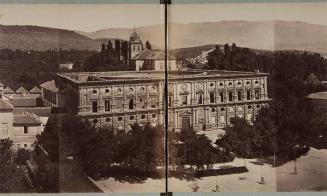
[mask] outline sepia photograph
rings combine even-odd
[[[249,2],[236,3],[163,1],[152,3],[94,3],[10,4],[0,3],[0,195],[5,193],[96,193],[138,195],[171,195],[196,192],[200,195],[204,193],[231,192],[322,192],[327,190],[327,111],[327,2]]]

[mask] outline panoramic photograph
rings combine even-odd
[[[0,4],[0,193],[125,193],[155,195],[201,192],[306,192],[327,191],[327,147],[327,3],[215,3],[159,5],[154,4]]]

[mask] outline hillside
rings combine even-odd
[[[183,24],[173,23],[170,24],[169,47],[171,49],[193,47],[211,44],[216,44],[235,43],[239,46],[257,49],[270,50],[305,50],[323,53],[327,53],[327,40],[323,38],[327,37],[327,26],[311,24],[303,22],[283,21],[221,21],[217,22],[210,22]],[[153,44],[159,46],[163,46],[163,27],[160,25],[154,25],[152,26],[142,27],[136,28],[136,30],[143,40],[148,40]],[[88,33],[78,32],[93,39],[116,37],[122,39],[128,39],[133,30],[134,29],[118,28],[108,28]]]
[[[198,56],[201,55],[202,51],[208,51],[214,48],[216,46],[214,45],[203,45],[205,46],[200,46],[184,48],[180,48],[171,50],[171,51],[175,57],[193,58]]]
[[[0,49],[5,48],[27,50],[31,50],[44,51],[50,49],[54,49],[58,50],[59,48],[64,49],[95,50],[99,50],[101,47],[97,41],[77,33],[73,31],[62,29],[34,26],[27,26],[5,25],[0,25]]]
[[[162,49],[164,48],[164,27],[161,25],[154,25],[152,26],[140,27],[136,28],[136,30],[138,34],[141,38],[144,43],[148,40],[155,48]],[[88,32],[76,31],[76,32],[93,39],[114,38],[126,40],[130,40],[129,39],[130,36],[133,31],[133,29],[125,28],[110,28],[106,29],[102,29],[94,32]]]

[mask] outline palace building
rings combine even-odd
[[[231,117],[239,116],[245,118],[250,121],[254,119],[260,108],[268,104],[269,100],[267,90],[267,78],[268,74],[256,72],[220,71],[190,70],[188,71],[170,71],[168,77],[168,94],[167,96],[169,129],[173,129],[178,131],[184,128],[192,127],[196,130],[212,130],[224,127],[228,124]],[[165,81],[164,72],[160,71],[123,71],[118,72],[62,73],[58,74],[58,81],[66,90],[66,106],[68,110],[78,115],[86,118],[97,126],[108,126],[118,129],[123,129],[128,130],[132,124],[136,123],[141,124],[150,123],[154,126],[163,124],[165,118],[164,105],[163,107]]]

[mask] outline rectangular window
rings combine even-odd
[[[28,127],[26,126],[24,126],[24,134],[27,134],[28,132]]]
[[[240,91],[238,91],[238,101],[241,101],[242,99],[242,92]]]
[[[8,124],[6,123],[2,123],[0,129],[0,135],[7,137],[8,135]]]
[[[259,90],[255,90],[255,99],[259,99],[260,98],[260,94]]]
[[[247,100],[250,100],[251,98],[251,94],[250,90],[247,90]]]
[[[122,101],[121,100],[117,100],[116,103],[117,107],[116,105],[117,108],[122,108],[123,106]]]
[[[157,98],[151,97],[153,98],[149,98],[150,107],[152,108],[156,108],[157,106]]]
[[[93,101],[92,104],[92,112],[94,113],[98,112],[98,102],[97,101]]]
[[[129,104],[129,110],[133,110],[134,108],[134,99],[130,99]]]
[[[27,144],[24,144],[24,148],[27,148]]]
[[[203,94],[198,94],[198,104],[203,104]]]
[[[105,111],[110,111],[111,105],[110,106],[110,102],[111,101],[107,100],[105,102]]]
[[[210,98],[210,103],[215,103],[215,94],[216,93],[212,92],[209,94]]]
[[[20,149],[20,144],[17,144],[17,149]]]
[[[169,96],[168,99],[168,106],[171,107],[172,105],[172,96]]]
[[[228,95],[230,103],[232,100],[233,102],[233,93],[231,92],[230,91]]]
[[[182,105],[187,105],[188,104],[187,101],[187,95],[183,95],[182,98]]]
[[[220,102],[224,102],[224,93],[220,93]]]

